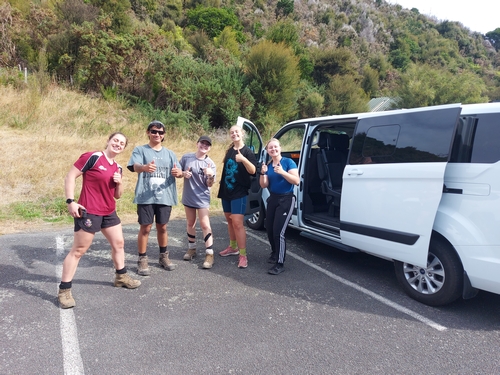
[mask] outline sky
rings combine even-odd
[[[430,15],[434,16],[440,21],[448,20],[451,21],[457,21],[461,23],[472,31],[478,32],[485,34],[490,31],[494,31],[496,28],[500,28],[500,19],[499,15],[500,5],[500,0],[386,0],[392,4],[399,4],[404,8],[412,9],[417,8],[421,14]]]

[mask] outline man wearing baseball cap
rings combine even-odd
[[[156,227],[159,250],[159,265],[167,270],[173,270],[177,267],[169,258],[169,252],[167,251],[168,239],[167,225],[169,221],[172,207],[178,203],[176,183],[175,178],[182,178],[182,171],[179,167],[179,163],[174,152],[162,146],[165,136],[165,125],[159,121],[152,121],[147,128],[148,144],[135,147],[127,166],[129,170],[138,174],[134,201],[137,205],[138,221],[140,225],[138,237],[138,274],[145,276],[150,275],[150,269],[148,265],[147,247],[149,235],[154,221],[156,222]]]

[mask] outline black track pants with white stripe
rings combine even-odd
[[[285,233],[292,214],[296,199],[294,195],[290,194],[271,194],[267,201],[266,224],[266,228],[269,242],[270,242],[273,258],[277,259],[277,263],[284,263],[286,254],[286,246]]]

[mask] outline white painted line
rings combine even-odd
[[[412,317],[413,318],[439,331],[445,331],[447,328],[417,313],[394,302],[371,291],[356,284],[330,272],[307,260],[299,256],[288,250],[286,254],[313,268],[333,279],[343,284],[353,288],[375,299],[384,304]],[[261,238],[251,233],[247,232],[247,235],[260,241],[268,245],[268,241]]]
[[[73,309],[63,309],[59,308],[60,312],[60,329],[62,342],[64,373],[64,375],[83,375],[84,371],[83,362],[80,353],[76,323]],[[56,252],[57,258],[64,254],[64,242],[62,236],[56,236]],[[56,276],[59,281],[62,275],[62,264],[56,264]],[[60,286],[57,283],[57,292]]]

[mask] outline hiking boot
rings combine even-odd
[[[278,263],[272,267],[268,270],[268,273],[273,275],[277,275],[285,271],[284,270],[284,265],[280,263]]]
[[[239,255],[239,251],[238,249],[234,249],[229,246],[226,249],[220,252],[219,253],[220,256],[224,257],[232,255]]]
[[[174,270],[177,266],[177,264],[172,263],[168,256],[169,254],[168,250],[167,252],[159,254],[159,262],[160,266],[170,271]]]
[[[66,309],[74,307],[76,303],[73,297],[72,298],[71,288],[67,288],[69,289],[59,289],[58,296],[59,304],[62,309]]]
[[[115,274],[114,286],[117,287],[123,287],[131,289],[135,289],[141,285],[141,281],[133,279],[126,273],[122,274]]]
[[[238,268],[247,268],[248,263],[247,256],[240,255],[239,257]]]
[[[206,254],[204,264],[203,262],[202,268],[204,269],[208,269],[212,268],[214,261],[214,254]]]
[[[145,276],[149,276],[150,274],[150,269],[148,265],[148,257],[146,256],[139,256],[139,259],[137,263],[138,266],[137,271],[138,275]]]
[[[196,249],[188,249],[186,253],[184,254],[183,259],[187,261],[189,261],[196,257],[197,256]]]

